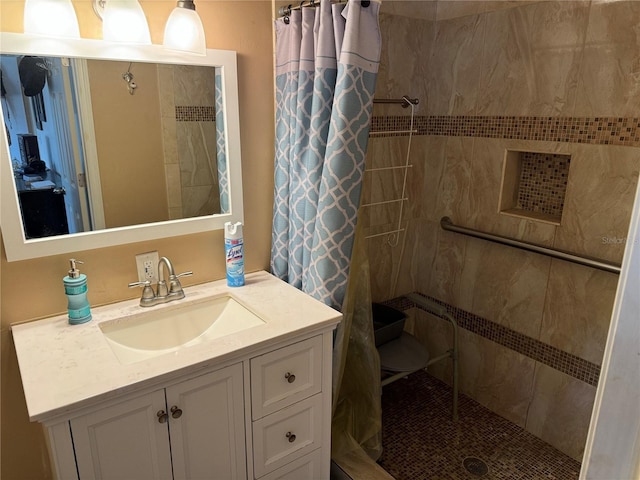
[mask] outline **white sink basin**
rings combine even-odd
[[[157,309],[151,308],[141,313],[102,323],[99,327],[120,362],[127,364],[163,354],[235,333],[246,329],[265,324],[263,320],[230,296],[223,296],[192,302],[179,301],[164,308]]]

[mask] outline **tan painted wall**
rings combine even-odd
[[[94,121],[106,227],[110,228],[168,220],[169,216],[163,156],[163,146],[157,69],[155,64],[141,63],[132,63],[130,70],[138,87],[131,96],[121,75],[129,69],[129,62],[89,61],[88,72]]]
[[[238,51],[239,98],[243,179],[244,184],[246,271],[268,269],[269,260],[273,193],[273,62],[271,16],[271,3],[266,1],[199,1],[196,6],[205,26],[208,47]],[[39,426],[28,421],[10,329],[10,323],[35,319],[66,311],[66,300],[62,287],[62,279],[67,269],[67,255],[9,263],[3,250],[0,262],[1,282],[1,441],[2,445],[1,476],[11,480],[51,478],[43,434]],[[195,275],[185,278],[184,285],[200,283],[224,277],[223,234],[214,232],[141,243],[78,253],[77,257],[85,261],[84,270],[89,279],[89,299],[94,306],[136,297],[140,292],[127,289],[127,283],[136,279],[135,254],[155,249],[171,258],[178,271],[193,270]],[[153,42],[161,43],[164,24],[176,2],[154,0],[141,2],[149,23]],[[23,1],[2,0],[0,4],[0,31],[22,32]],[[79,17],[81,35],[86,38],[100,38],[101,24],[94,14],[89,0],[73,1]]]

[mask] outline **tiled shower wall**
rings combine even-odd
[[[215,68],[187,65],[159,65],[158,69],[163,137],[164,161],[170,219],[188,218],[220,212],[220,201],[217,174],[215,109]]]
[[[376,98],[418,97],[421,101],[415,112],[418,135],[370,136],[367,169],[404,165],[408,146],[411,142],[401,233],[396,244],[394,236],[380,235],[368,239],[373,301],[385,301],[416,291],[443,302],[466,319],[460,333],[461,388],[467,395],[581,461],[618,279],[617,275],[445,231],[438,226],[442,216],[449,216],[456,224],[620,263],[640,168],[638,62],[640,55],[640,1],[438,2],[383,2],[381,18],[383,49]],[[571,156],[561,224],[556,225],[498,214],[502,169],[506,149]],[[409,327],[435,356],[451,345],[449,326],[442,320],[413,307]],[[363,193],[364,204],[401,198],[404,169],[367,171]],[[362,218],[370,235],[397,229],[400,202],[365,208]],[[375,106],[372,130],[406,130],[407,119],[389,121],[390,117],[411,114],[398,105]],[[446,362],[430,367],[435,375],[448,381],[450,369]]]

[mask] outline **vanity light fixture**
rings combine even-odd
[[[165,26],[164,39],[164,47],[168,49],[195,54],[202,55],[206,55],[206,43],[204,29],[202,22],[196,11],[195,5],[193,0],[178,0],[177,5],[170,15]]]
[[[149,28],[142,7],[137,0],[93,0],[93,7],[95,12],[103,21],[103,39],[109,41],[122,43],[135,44],[151,45],[151,40]]]
[[[43,35],[51,37],[66,38],[80,38],[79,26],[76,14],[73,6],[70,0],[26,0],[24,10],[24,32],[28,34]]]

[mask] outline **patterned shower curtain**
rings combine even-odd
[[[216,147],[217,165],[219,193],[221,209],[221,213],[229,213],[229,191],[227,162],[225,129],[223,105],[224,107],[223,97],[222,72],[220,68],[216,68],[215,81],[215,111],[216,133]]]
[[[340,311],[345,294],[354,239],[377,72],[380,58],[381,39],[378,21],[379,3],[352,0],[346,5],[332,5],[330,0],[321,0],[319,8],[305,8],[292,12],[289,18],[276,20],[276,129],[275,188],[271,264],[271,273]]]

